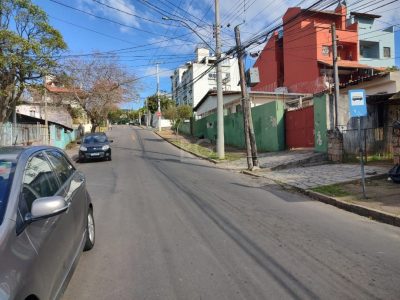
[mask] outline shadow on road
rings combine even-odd
[[[282,189],[280,185],[276,183],[263,185],[261,186],[254,186],[246,185],[238,183],[230,183],[233,185],[239,186],[245,188],[255,189],[259,189],[264,190],[269,192],[275,196],[278,197],[286,202],[294,203],[299,202],[305,202],[314,201],[313,199],[305,197],[301,195],[296,194],[290,191]],[[292,197],[288,197],[288,194],[292,195],[290,196]]]

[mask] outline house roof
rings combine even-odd
[[[197,111],[197,110],[206,100],[209,96],[215,96],[217,95],[217,91],[215,90],[209,90],[199,102],[193,109],[193,111]],[[223,91],[223,95],[230,95],[239,94],[242,92],[238,91]]]
[[[27,124],[35,124],[39,123],[41,124],[45,124],[45,120],[40,118],[33,117],[28,115],[17,113],[17,121],[18,123]],[[73,128],[63,125],[63,124],[48,120],[48,124],[53,124],[64,128],[71,131],[73,130]]]
[[[374,18],[378,18],[382,17],[380,15],[372,14],[357,12],[351,12],[350,15],[351,15],[359,17]]]
[[[76,93],[74,92],[79,91],[79,89],[67,88],[63,87],[59,87],[52,85],[46,84],[46,88],[49,92],[58,93]]]

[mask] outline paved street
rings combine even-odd
[[[310,199],[302,195],[288,192],[264,178],[256,178],[216,168],[212,164],[182,152],[147,130],[125,126],[115,126],[110,135],[113,140],[113,161],[76,164],[87,176],[89,190],[93,198],[97,237],[94,249],[83,254],[63,299],[318,299],[400,299],[400,228],[382,224]]]

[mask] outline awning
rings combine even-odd
[[[375,105],[379,104],[384,103],[388,105],[399,105],[400,103],[400,92],[394,94],[392,93],[386,93],[382,94],[368,95],[366,99],[368,104]]]
[[[389,99],[392,100],[400,100],[400,91],[396,93]]]
[[[337,63],[338,67],[343,68],[363,69],[371,69],[380,70],[382,69],[378,68],[359,63],[355,61],[343,60],[339,60]],[[334,63],[330,62],[329,62],[318,60],[318,63],[332,67]]]

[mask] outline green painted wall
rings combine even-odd
[[[276,101],[252,108],[252,111],[254,128],[256,136],[257,146],[260,151],[280,151],[285,149],[285,137],[284,114],[284,104],[280,101]]]
[[[216,140],[217,132],[217,118],[215,113],[211,115],[201,119],[194,122],[193,131],[194,136],[200,138],[206,138],[212,140],[210,141],[214,141]]]
[[[191,134],[190,129],[190,123],[188,122],[184,122],[186,123],[181,123],[179,126],[179,133],[183,133],[184,134],[189,135]]]
[[[315,133],[314,137],[315,141],[315,151],[322,152],[326,153],[328,148],[327,129],[327,98],[325,94],[319,96],[315,96],[313,100],[314,106],[314,127]]]
[[[279,100],[252,108],[252,112],[253,122],[256,139],[257,147],[259,151],[277,151],[284,150],[285,146],[285,142],[284,138],[285,134],[284,129],[284,109],[283,105]],[[224,117],[225,143],[240,148],[245,148],[244,132],[243,127],[243,118],[242,113],[235,113]],[[214,114],[194,122],[194,136],[206,138],[214,142],[216,141],[217,131],[217,121],[216,114]]]

